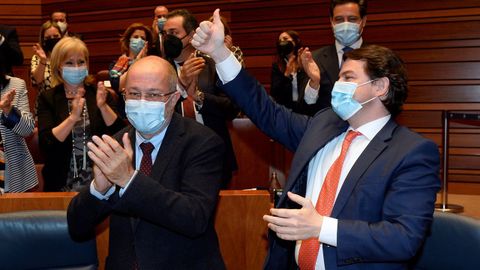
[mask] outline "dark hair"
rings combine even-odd
[[[172,11],[167,14],[166,19],[168,19],[179,16],[183,17],[183,27],[187,34],[190,34],[191,32],[196,30],[196,29],[199,25],[196,19],[188,10],[184,9],[177,9]]]
[[[132,23],[125,31],[121,37],[120,40],[121,47],[122,53],[128,54],[129,50],[130,51],[129,47],[130,41],[130,39],[132,35],[136,30],[140,30],[145,32],[146,38],[147,43],[148,41],[148,49],[152,48],[153,39],[151,31],[148,27],[141,23]]]
[[[367,0],[331,0],[329,12],[330,12],[330,18],[333,18],[333,13],[334,9],[337,5],[341,5],[351,3],[357,4],[359,6],[360,16],[362,18],[367,15]]]
[[[388,48],[376,45],[368,45],[345,54],[348,59],[364,61],[365,63],[365,71],[371,80],[379,79],[385,77],[389,79],[389,88],[385,100],[382,101],[384,105],[392,115],[394,117],[400,113],[408,94],[407,75],[405,66],[403,60],[398,55]]]
[[[65,18],[67,22],[68,18],[67,20],[68,16],[68,15],[66,11],[62,10],[55,10],[52,12],[51,13],[50,17],[52,18],[54,13],[61,13],[65,14]]]
[[[6,72],[5,61],[0,61],[0,90],[4,90],[3,89],[7,84],[8,86],[9,80],[6,76],[7,74]],[[4,53],[2,52],[0,52],[0,53]]]
[[[286,30],[281,32],[279,36],[283,33],[287,33],[292,39],[294,44],[294,54],[297,58],[298,54],[298,50],[303,46],[302,43],[300,36],[298,32],[293,30]],[[285,59],[283,58],[277,53],[275,57],[275,61],[279,67],[282,72],[284,72],[286,68],[286,66]],[[278,44],[278,39],[277,37],[276,44]]]

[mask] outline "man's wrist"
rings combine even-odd
[[[224,44],[223,46],[222,46],[210,54],[212,55],[210,55],[215,62],[216,63],[220,63],[222,62],[230,56],[231,52]]]

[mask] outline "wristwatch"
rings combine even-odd
[[[205,98],[204,92],[202,92],[198,87],[195,92],[195,101],[197,105],[202,106]]]

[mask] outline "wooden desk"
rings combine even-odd
[[[218,204],[215,219],[215,227],[217,231],[223,258],[229,270],[257,269],[261,269],[267,252],[267,240],[266,236],[267,228],[266,224],[261,217],[268,212],[270,207],[270,199],[268,191],[252,191],[226,190],[220,192]],[[75,192],[52,192],[48,193],[36,192],[34,193],[8,194],[0,196],[0,213],[31,210],[66,210]],[[100,267],[99,269],[104,269],[105,259],[108,254],[108,220],[97,227],[97,250]]]

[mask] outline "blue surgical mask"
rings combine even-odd
[[[365,104],[375,99],[377,97],[374,97],[364,102],[360,103],[353,98],[356,89],[362,86],[372,82],[374,80],[370,80],[364,83],[360,84],[351,82],[347,82],[337,81],[334,86],[331,94],[332,96],[331,102],[332,108],[339,117],[346,121],[359,111]]]
[[[359,24],[355,23],[345,22],[337,24],[334,25],[334,35],[337,41],[344,46],[349,46],[356,42],[360,37],[360,33]]]
[[[125,111],[128,119],[130,123],[134,126],[136,130],[143,134],[154,134],[160,130],[165,127],[166,119],[166,102],[141,100],[132,100],[128,99],[125,104]]]
[[[160,17],[162,18],[158,18],[157,21],[157,25],[159,32],[163,31],[163,28],[166,21],[166,18],[164,17]]]
[[[145,42],[143,39],[139,38],[131,38],[130,41],[129,47],[132,52],[136,55],[142,50],[145,44]]]
[[[72,67],[64,66],[62,69],[62,77],[64,81],[71,85],[78,85],[82,83],[87,75],[88,75],[88,70],[86,66]]]

